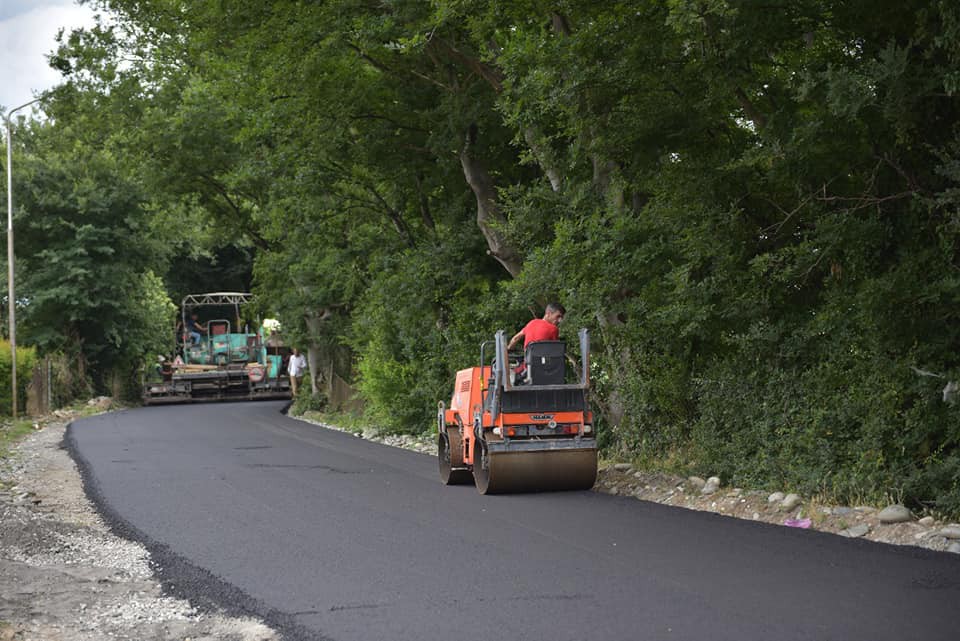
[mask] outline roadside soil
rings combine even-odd
[[[0,461],[0,641],[100,641],[107,639],[138,641],[279,641],[279,635],[256,620],[232,617],[216,611],[198,610],[185,601],[165,594],[145,547],[113,535],[87,499],[79,472],[62,443],[66,426],[74,416],[61,411],[59,415],[35,422],[35,431],[13,449],[13,457]]]
[[[37,421],[34,432],[15,447],[13,457],[0,461],[0,641],[99,641],[105,639],[148,641],[279,641],[279,634],[255,619],[231,617],[222,612],[197,608],[164,592],[145,547],[112,534],[87,499],[79,472],[62,443],[66,426],[76,415],[60,411],[57,416]],[[883,525],[876,506],[827,506],[808,500],[787,511],[763,492],[721,487],[709,494],[701,494],[701,481],[635,470],[629,464],[603,464],[594,491],[741,518],[779,524],[810,521],[808,528],[835,533],[855,531],[867,539],[899,545],[913,545],[935,550],[956,549],[960,544],[940,534],[954,526],[930,519]],[[363,438],[435,455],[434,439],[360,434]],[[338,429],[308,418],[298,417],[308,422]]]

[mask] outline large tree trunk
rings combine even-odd
[[[465,178],[476,196],[477,204],[477,223],[486,240],[491,255],[515,278],[522,270],[522,259],[500,230],[506,221],[500,209],[495,184],[483,164],[472,155],[472,149],[475,143],[477,131],[475,124],[471,127],[460,155],[460,159]]]

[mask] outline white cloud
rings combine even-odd
[[[63,79],[58,72],[49,67],[47,57],[57,46],[55,35],[62,28],[68,31],[73,28],[93,26],[94,22],[94,11],[88,6],[77,6],[66,0],[58,2],[31,3],[32,8],[16,15],[7,16],[0,20],[0,105],[4,110],[28,102],[38,94],[60,83]]]

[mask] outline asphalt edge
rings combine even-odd
[[[75,427],[73,419],[67,424],[59,447],[66,451],[77,467],[85,495],[113,535],[141,544],[146,548],[154,578],[159,582],[164,594],[185,600],[196,609],[206,613],[218,612],[237,617],[255,617],[278,632],[285,641],[333,641],[328,637],[320,635],[296,622],[295,616],[270,607],[205,569],[175,553],[167,546],[152,539],[125,520],[105,501],[89,461],[80,454],[74,433]]]

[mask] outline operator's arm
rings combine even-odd
[[[510,340],[507,345],[507,351],[511,350],[514,346],[524,335],[523,329],[521,331],[514,335]]]

